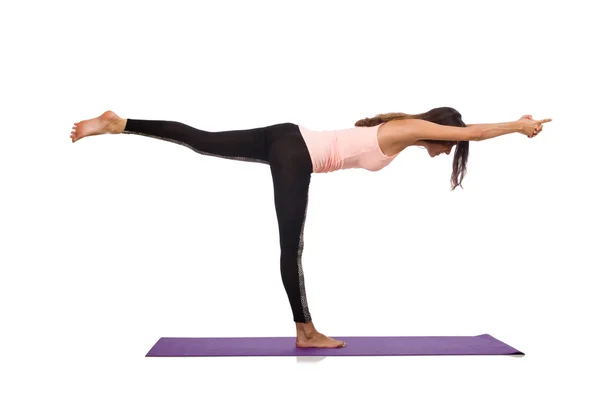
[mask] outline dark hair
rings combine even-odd
[[[398,119],[420,119],[436,123],[442,125],[462,127],[466,127],[466,125],[462,120],[462,115],[455,109],[451,107],[438,107],[430,110],[424,113],[414,114],[410,114],[397,112],[391,113],[379,114],[374,117],[361,119],[354,124],[358,127],[368,127],[378,125],[391,120]],[[469,149],[469,141],[458,141],[456,145],[453,161],[453,169],[451,177],[451,190],[453,190],[458,186],[462,187],[462,181],[466,173],[466,167],[468,159]],[[430,140],[423,140],[426,142],[448,144],[450,141]]]

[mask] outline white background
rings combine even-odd
[[[0,13],[2,40],[1,226],[1,396],[190,396],[217,395],[287,396],[364,394],[425,396],[598,395],[598,276],[598,155],[598,94],[597,21],[590,2],[473,2],[219,1],[197,3],[177,1],[24,2],[2,5]],[[316,362],[285,358],[145,358],[145,354],[161,336],[294,336],[295,327],[280,277],[278,233],[268,166],[199,155],[186,147],[138,135],[95,135],[72,144],[69,135],[73,122],[94,117],[109,109],[126,118],[173,120],[211,131],[251,128],[289,121],[319,130],[349,128],[359,119],[387,112],[419,113],[441,105],[459,109],[466,123],[505,122],[531,113],[535,119],[554,118],[534,140],[517,133],[472,144],[464,189],[449,191],[452,155],[431,159],[423,149],[410,147],[379,173],[358,169],[313,175],[305,231],[304,267],[309,305],[317,330],[332,336],[491,335],[526,353],[526,357],[330,357]]]

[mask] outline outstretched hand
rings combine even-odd
[[[534,120],[531,115],[523,115],[519,120],[520,123],[521,121],[522,129],[520,132],[526,135],[530,138],[534,137],[542,131],[543,127],[543,123],[552,121],[552,119],[550,118],[539,120]]]

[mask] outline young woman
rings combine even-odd
[[[371,171],[377,171],[385,167],[408,146],[424,146],[431,157],[444,153],[448,154],[456,144],[450,188],[460,186],[466,170],[469,142],[488,139],[515,132],[521,133],[531,138],[536,136],[550,119],[534,120],[529,114],[516,121],[497,123],[465,125],[460,113],[451,107],[440,107],[421,114],[389,113],[357,121],[354,128],[324,131],[315,131],[293,123],[282,123],[253,129],[212,132],[197,129],[176,121],[123,119],[110,110],[95,118],[75,123],[70,136],[73,142],[87,136],[103,134],[135,134],[159,139],[183,145],[202,154],[237,160],[269,164],[274,187],[274,202],[278,222],[281,253],[280,260],[281,277],[292,311],[297,333],[296,347],[342,348],[346,343],[329,338],[317,331],[312,321],[308,307],[302,267],[303,235],[311,173],[324,173],[351,168],[361,168]]]

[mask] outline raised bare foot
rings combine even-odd
[[[311,335],[298,335],[296,339],[296,347],[301,348],[307,348],[311,347],[318,348],[340,348],[346,346],[346,343],[342,341],[333,339],[326,336],[317,332]]]
[[[123,131],[126,119],[122,119],[115,113],[109,110],[98,117],[78,122],[73,125],[70,138],[71,138],[73,143],[82,138],[87,136],[104,134],[107,133],[111,133],[115,134]]]

